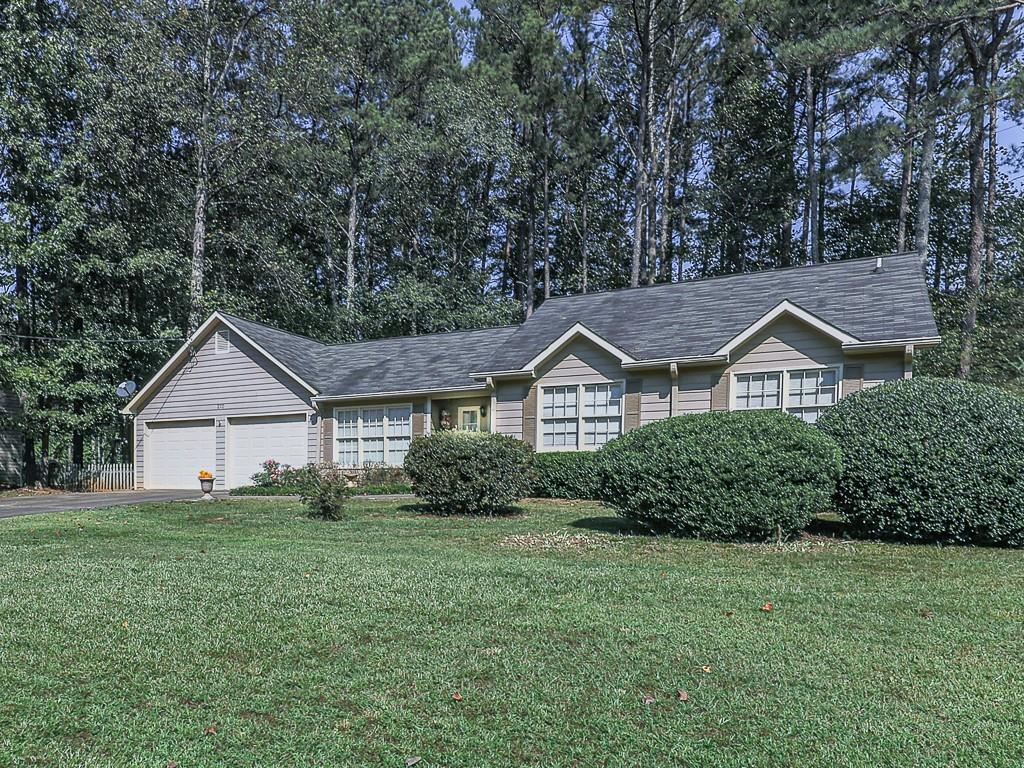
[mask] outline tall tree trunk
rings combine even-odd
[[[998,114],[996,92],[1000,66],[998,50],[992,57],[989,78],[988,109],[988,169],[986,210],[985,285],[989,289],[995,281],[995,255],[994,218],[996,213],[998,168]]]
[[[826,211],[826,198],[827,186],[825,182],[827,158],[827,129],[829,113],[828,94],[826,84],[823,77],[819,91],[821,106],[820,113],[815,120],[818,131],[818,148],[817,155],[818,169],[816,175],[817,200],[815,214],[816,227],[811,231],[811,263],[820,263],[823,259],[823,251]]]
[[[348,204],[348,212],[346,234],[347,238],[346,249],[345,281],[346,289],[346,306],[351,310],[353,302],[356,280],[355,257],[355,248],[358,219],[358,191],[357,180],[354,176],[350,185]]]
[[[543,296],[544,300],[550,299],[551,291],[550,237],[549,224],[549,163],[545,141],[545,157],[543,165],[543,180],[542,184],[543,198],[542,224],[543,238]],[[547,131],[545,127],[545,140],[547,137]]]
[[[991,31],[983,41],[977,38],[970,23],[963,23],[959,27],[970,67],[972,80],[969,144],[970,240],[966,281],[966,305],[962,325],[961,346],[957,376],[964,379],[969,378],[973,362],[974,344],[985,243],[986,184],[985,173],[985,129],[986,109],[988,101],[986,87],[994,88],[996,82],[988,83],[990,68],[994,73],[993,62],[1014,17],[1016,8],[1003,11],[1002,17],[994,16],[990,19]]]
[[[912,42],[908,55],[908,74],[905,95],[904,132],[897,224],[896,252],[906,251],[907,224],[910,206],[910,190],[913,178],[914,142],[912,138],[915,127],[914,113],[915,109],[918,71],[918,53],[915,46]]]
[[[191,336],[203,322],[203,306],[205,262],[205,244],[208,203],[208,167],[205,149],[201,145],[198,151],[194,206],[191,266],[190,297],[187,335]]]
[[[648,7],[645,11],[646,19],[640,41],[640,47],[642,54],[637,116],[637,130],[634,150],[636,167],[632,255],[630,286],[637,287],[640,281],[646,226],[649,178],[648,174],[649,120],[651,104],[653,45],[653,11]]]
[[[796,150],[798,139],[798,126],[796,120],[796,107],[799,97],[799,80],[790,73],[786,78],[785,112],[787,129],[790,133],[787,139],[788,157],[786,176],[787,187],[782,220],[780,224],[778,258],[779,266],[786,267],[791,266],[792,262],[793,231],[794,221],[793,209],[797,196],[796,182],[797,176],[795,165],[797,159]]]
[[[79,420],[84,416],[84,404],[81,396],[76,394],[73,400],[72,408],[76,421],[72,431],[71,463],[76,466],[81,466],[84,462],[84,434]],[[72,377],[75,384],[80,384],[84,378],[84,369],[79,357],[74,363],[72,370]],[[74,337],[82,340],[84,333],[84,324],[81,316],[76,316],[73,323]]]
[[[816,106],[817,102],[813,72],[811,67],[807,67],[805,75],[805,119],[807,170],[807,193],[803,240],[808,247],[804,254],[812,264],[817,260],[817,244],[818,168],[815,156],[816,132]]]
[[[200,90],[201,105],[196,135],[196,174],[193,213],[190,296],[187,336],[191,335],[202,323],[205,265],[205,246],[207,215],[209,203],[209,161],[207,140],[212,96],[212,56],[213,34],[209,0],[205,0],[203,5],[205,36],[202,58],[202,82]]]
[[[677,95],[677,79],[673,73],[673,79],[668,91],[668,110],[661,139],[661,170],[662,182],[661,197],[658,215],[659,274],[662,281],[667,282],[671,280],[671,233],[670,226],[672,211],[670,204],[675,198],[675,180],[672,171],[672,146]]]
[[[332,234],[329,227],[325,227],[324,235],[325,255],[325,266],[327,274],[330,306],[331,310],[332,320],[336,317],[336,313],[339,303],[339,295],[337,275],[337,268],[335,263]]]
[[[588,259],[588,213],[587,184],[584,180],[581,196],[581,227],[580,236],[581,258],[581,290],[584,295],[588,290],[588,272],[589,268]]]
[[[937,129],[938,109],[937,103],[943,42],[942,31],[934,27],[929,34],[926,67],[926,88],[923,108],[920,113],[924,123],[923,127],[917,189],[917,205],[915,225],[915,249],[923,259],[927,258],[929,251],[929,232],[931,213],[931,197]]]
[[[30,307],[30,297],[31,285],[28,266],[19,263],[15,268],[15,289],[17,316],[16,328],[19,336],[18,341],[22,354],[31,356],[34,350],[32,336],[33,326]],[[34,486],[37,480],[34,436],[26,428],[23,432],[22,446],[23,484],[27,486]]]
[[[536,229],[536,198],[535,179],[531,179],[528,195],[524,256],[525,256],[524,287],[524,313],[526,318],[531,317],[535,309],[536,259],[535,247]]]

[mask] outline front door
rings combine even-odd
[[[458,429],[465,431],[479,432],[481,428],[481,415],[479,407],[460,407],[458,410]]]

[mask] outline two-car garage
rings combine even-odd
[[[147,422],[145,429],[145,488],[195,488],[199,471],[206,470],[225,477],[223,487],[230,488],[250,484],[252,475],[260,469],[263,462],[270,458],[280,463],[300,467],[308,462],[309,443],[307,417],[305,412],[287,415],[215,418],[188,420]],[[223,433],[224,459],[222,467],[217,466],[218,433]]]

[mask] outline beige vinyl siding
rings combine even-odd
[[[859,356],[855,358],[851,357],[851,361],[855,360],[864,366],[864,373],[863,388],[873,387],[885,382],[911,377],[912,372],[910,366],[905,365],[903,353],[888,353],[883,355]]]
[[[840,343],[796,319],[785,317],[773,323],[733,354],[733,363],[729,368],[730,373],[787,369],[796,369],[823,366],[837,366],[845,361]]]
[[[519,382],[513,383],[504,382],[496,384],[494,411],[493,415],[494,431],[503,434],[509,435],[519,439],[523,439],[523,400],[530,385]]]
[[[574,339],[537,371],[538,381],[541,386],[605,383],[625,379],[619,360],[587,340]]]
[[[146,422],[202,418],[216,418],[216,488],[223,488],[225,480],[226,419],[232,416],[313,413],[309,393],[235,333],[230,333],[230,350],[217,355],[214,348],[214,336],[212,332],[195,351],[151,397],[136,417],[136,486],[143,487],[145,475],[144,437]],[[316,461],[318,441],[317,426],[308,424],[308,461]]]
[[[672,393],[671,379],[668,374],[659,375],[653,374],[643,376],[641,386],[639,424],[641,426],[670,417],[672,415],[670,406]]]
[[[706,412],[711,410],[711,391],[713,378],[718,379],[711,372],[706,370],[681,370],[677,380],[675,395],[676,403],[672,413],[679,415]]]

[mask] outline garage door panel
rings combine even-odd
[[[250,484],[252,475],[261,470],[262,463],[269,459],[296,467],[304,466],[308,460],[308,430],[305,413],[284,416],[229,418],[227,458],[228,468],[227,472],[229,488]]]
[[[195,488],[198,482],[197,477],[201,470],[214,471],[216,455],[216,433],[213,419],[192,421],[152,422],[146,423],[145,458],[146,487],[154,489],[168,488],[172,489]]]

